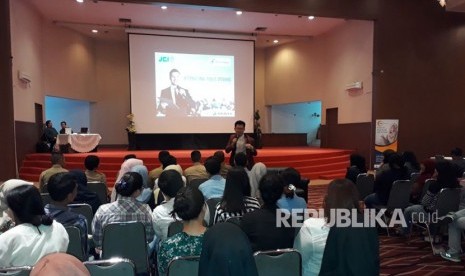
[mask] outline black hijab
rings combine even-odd
[[[199,276],[234,276],[238,275],[259,276],[256,267],[251,246],[247,237],[240,227],[232,223],[226,222],[216,224],[205,233],[203,243],[199,266]]]
[[[87,178],[85,174],[82,170],[71,170],[69,173],[73,175],[76,179],[78,184],[78,191],[75,199],[73,203],[85,203],[89,204],[92,208],[94,215],[98,208],[101,204],[100,200],[96,193],[90,191],[87,186]]]

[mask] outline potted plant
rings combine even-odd
[[[129,121],[127,126],[126,129],[128,136],[128,150],[135,150],[137,149],[136,140],[136,131],[134,119],[134,114],[131,113],[126,116],[128,120]]]

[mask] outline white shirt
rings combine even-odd
[[[173,211],[174,199],[172,197],[169,201],[165,202],[158,206],[153,210],[152,216],[153,226],[155,233],[156,237],[160,240],[164,240],[167,238],[168,230],[169,225],[176,220],[169,214]]]
[[[240,152],[246,153],[246,149],[245,144],[246,144],[246,140],[244,135],[242,135],[237,139],[236,146],[236,150],[235,152],[236,154]]]
[[[69,239],[68,235],[63,225],[55,221],[50,226],[40,225],[38,228],[28,223],[20,224],[0,235],[0,267],[21,266],[33,266],[44,256],[51,253],[62,252],[66,252],[68,247]]]
[[[327,238],[330,228],[326,226],[326,222],[324,218],[310,218],[305,221],[294,242],[294,248],[300,252],[302,257],[302,271],[304,276],[317,275],[319,274],[323,255]]]

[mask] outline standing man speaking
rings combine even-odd
[[[225,150],[227,154],[231,152],[230,159],[230,165],[234,167],[234,157],[236,153],[242,152],[246,154],[247,158],[247,168],[250,170],[254,164],[253,156],[257,156],[257,151],[253,145],[254,143],[254,139],[248,135],[244,134],[245,128],[245,122],[240,120],[235,122],[234,126],[235,134],[231,134],[229,138],[228,143]]]

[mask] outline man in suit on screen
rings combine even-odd
[[[183,116],[194,115],[196,108],[196,104],[190,95],[188,90],[178,85],[178,81],[180,76],[180,72],[176,69],[172,69],[169,74],[170,78],[171,85],[161,91],[158,108],[158,112],[165,115],[176,116]]]

